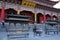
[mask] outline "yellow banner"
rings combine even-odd
[[[23,0],[21,6],[22,6],[30,8],[35,8],[35,6],[36,4],[32,2],[26,1]]]

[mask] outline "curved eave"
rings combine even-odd
[[[45,3],[33,1],[32,0],[30,1],[40,5],[47,7],[58,10],[60,10],[60,9],[54,8],[53,6],[45,4]]]

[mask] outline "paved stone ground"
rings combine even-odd
[[[30,32],[30,34],[28,38],[23,38],[11,39],[10,40],[56,40],[60,40],[60,34],[56,35],[58,34],[53,35],[55,34],[51,35],[47,35],[43,33],[42,34],[41,36],[34,36],[33,32]],[[9,40],[8,38],[7,37],[7,32],[2,31],[4,32],[2,32],[1,30],[0,35],[0,40]]]
[[[44,32],[40,35],[42,36],[35,36],[31,30],[29,33],[29,37],[27,38],[23,38],[11,39],[10,40],[56,40],[60,40],[60,32],[57,36],[57,34],[53,35],[55,34],[51,35],[48,35],[44,34]],[[5,29],[3,28],[4,29],[0,29],[0,40],[9,40],[8,38],[7,37],[7,33]]]

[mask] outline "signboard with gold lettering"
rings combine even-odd
[[[23,0],[21,6],[22,6],[30,8],[35,8],[35,6],[36,4],[32,2],[26,1]]]

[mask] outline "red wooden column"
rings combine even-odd
[[[5,5],[3,1],[2,6],[1,15],[1,19],[0,19],[3,23],[4,22],[5,16]]]
[[[6,3],[2,2],[2,6],[1,15],[0,21],[2,22],[2,27],[5,28],[5,23],[4,25],[5,19],[5,4]]]

